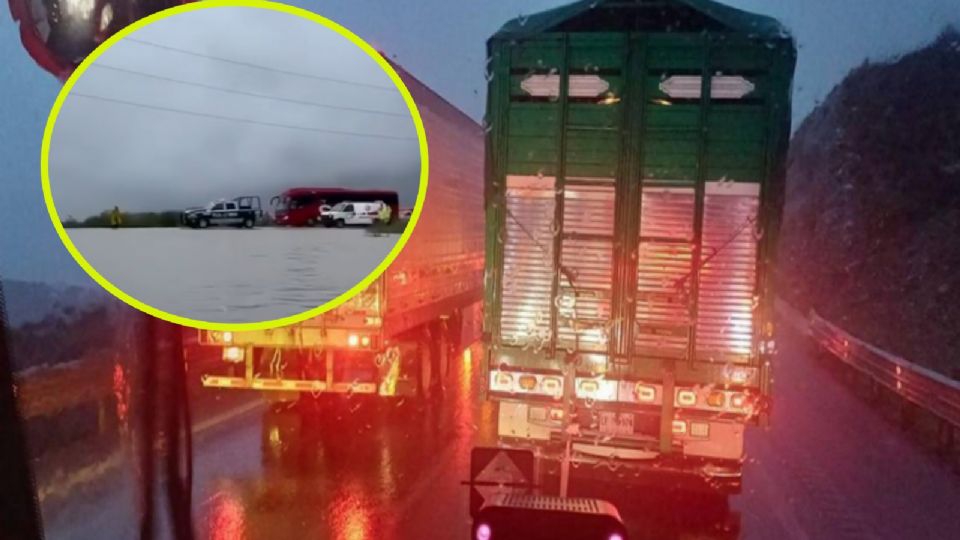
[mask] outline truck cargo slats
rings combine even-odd
[[[698,359],[749,355],[753,328],[751,307],[756,281],[756,243],[753,224],[757,214],[759,191],[756,184],[732,184],[728,182],[709,183],[704,201],[703,246],[696,314]],[[644,186],[641,207],[641,240],[638,251],[638,269],[635,350],[682,357],[687,354],[690,319],[690,293],[693,259],[694,189],[679,187],[665,188]]]
[[[604,334],[602,327],[591,329],[582,330],[575,332],[569,327],[558,327],[558,348],[565,349],[571,351],[594,351],[601,352],[605,350],[607,346],[607,339]]]
[[[635,357],[643,360],[654,359],[671,359],[678,360],[685,359],[687,355],[686,345],[687,341],[685,338],[681,343],[668,343],[662,340],[655,342],[649,340],[643,341],[638,341],[634,350]]]
[[[506,183],[506,223],[503,241],[505,257],[510,262],[504,266],[500,329],[502,338],[506,343],[523,344],[541,341],[541,337],[548,335],[550,328],[551,294],[553,278],[554,209],[556,196],[553,177],[537,176],[508,176]]]
[[[483,174],[483,129],[468,117],[399,66],[394,65],[416,102],[422,118],[430,151],[430,170],[428,190],[419,219],[406,245],[388,269],[383,278],[383,324],[392,333],[400,333],[462,306],[468,299],[481,294],[483,279],[483,184],[477,181]]]
[[[753,330],[753,302],[756,280],[757,238],[755,234],[755,223],[759,206],[759,184],[712,182],[707,184],[704,206],[703,243],[705,257],[710,257],[701,270],[698,300],[697,333],[697,357],[702,360],[720,357],[726,360],[737,357],[745,359],[751,353]]]
[[[564,239],[561,257],[565,268],[572,272],[575,283],[571,284],[577,288],[588,288],[607,289],[611,287],[612,241],[592,241]],[[563,281],[567,281],[566,277]]]
[[[561,297],[558,301],[558,345],[565,348],[592,351],[602,351],[606,349],[611,308],[610,291],[612,287],[613,243],[615,187],[605,179],[600,179],[598,184],[568,183],[563,190],[564,206],[561,259],[563,265]]]
[[[569,287],[561,287],[559,292],[560,298],[557,302],[558,306],[558,312],[570,318],[579,318],[583,317],[606,320],[609,316],[610,302],[610,295],[608,291],[600,290],[587,290],[581,289],[575,290]]]
[[[690,275],[693,256],[694,191],[692,187],[665,187],[644,185],[641,197],[640,232],[641,240],[638,247],[634,351],[644,356],[683,358],[689,346],[690,311],[687,279]]]
[[[607,236],[612,235],[614,223],[614,190],[612,185],[595,185],[573,184],[568,183],[564,190],[564,205],[563,224],[564,234],[574,233]]]

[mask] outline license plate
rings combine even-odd
[[[613,435],[632,435],[634,432],[634,415],[631,413],[620,413],[609,411],[599,411],[599,428],[602,433]]]

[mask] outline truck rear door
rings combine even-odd
[[[771,98],[776,72],[774,55],[732,38],[722,43],[704,36],[597,34],[548,34],[524,39],[522,43],[493,42],[489,187],[495,203],[488,208],[488,221],[497,233],[488,239],[488,329],[499,348],[542,352],[542,358],[558,358],[567,352],[578,354],[582,366],[596,365],[609,377],[656,380],[669,370],[684,382],[714,384],[737,373],[735,383],[766,388],[756,345],[761,321],[768,320],[769,301],[760,297],[769,280],[761,270],[771,238],[763,238],[763,224],[776,225],[775,208],[762,213],[763,190],[776,165],[771,157],[783,135],[779,124],[784,104]]]

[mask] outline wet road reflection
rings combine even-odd
[[[443,396],[424,403],[411,398],[399,402],[353,397],[318,397],[293,406],[272,406],[263,413],[261,430],[261,467],[245,475],[226,474],[208,480],[205,502],[197,510],[201,536],[218,540],[238,538],[327,538],[337,540],[356,540],[400,538],[469,538],[467,490],[459,483],[467,478],[471,447],[495,444],[495,408],[477,396],[480,350],[474,348],[460,357],[444,385]],[[724,498],[690,497],[635,488],[615,487],[575,482],[573,494],[603,497],[618,505],[635,538],[736,538],[740,523]]]
[[[254,405],[243,412],[212,420],[196,435],[194,448],[195,520],[199,539],[469,539],[468,490],[460,482],[467,480],[471,448],[496,444],[496,407],[480,400],[482,353],[476,346],[456,362],[441,397],[431,401],[321,398],[296,407]],[[770,428],[748,430],[744,494],[729,498],[679,493],[673,480],[653,477],[647,486],[624,483],[644,479],[617,467],[579,468],[575,476],[614,475],[615,483],[572,481],[570,495],[600,497],[617,505],[634,539],[830,538],[960,538],[960,523],[955,519],[960,487],[945,465],[915,445],[806,357],[801,335],[784,334],[778,374],[795,384],[778,386],[776,416]],[[62,512],[47,514],[49,539],[136,538],[136,472],[128,462],[97,489],[72,495]],[[209,399],[194,409],[217,405]]]
[[[245,524],[246,518],[244,509],[241,501],[225,491],[213,501],[209,514],[210,525],[209,530],[211,540],[225,540],[245,537]]]

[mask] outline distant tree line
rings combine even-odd
[[[127,228],[164,227],[180,227],[180,211],[171,211],[157,212],[121,212],[121,226]],[[84,228],[111,227],[111,210],[105,210],[100,213],[80,221],[71,216],[62,222],[64,228]]]
[[[172,210],[159,212],[121,212],[121,227],[128,228],[174,227],[181,226],[180,217],[182,212]],[[111,210],[105,210],[99,214],[88,217],[82,221],[69,216],[61,222],[64,228],[95,228],[111,226]],[[273,216],[265,211],[258,225],[262,226],[269,226],[274,225]]]
[[[68,305],[58,312],[47,315],[44,319],[8,329],[12,353],[15,357],[18,368],[22,369],[44,365],[54,365],[78,359],[89,353],[116,346],[115,323],[114,315],[104,306],[83,310]]]
[[[409,220],[405,219],[397,219],[388,224],[384,224],[380,222],[376,222],[367,228],[367,232],[370,234],[402,234],[405,230]]]

